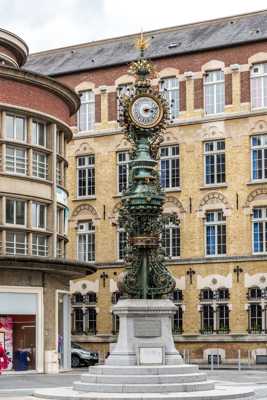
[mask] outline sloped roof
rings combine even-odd
[[[145,37],[150,39],[150,46],[146,51],[146,57],[153,59],[156,58],[217,48],[231,46],[239,44],[267,39],[267,10],[240,15],[163,29],[146,32]],[[127,63],[137,58],[139,53],[135,47],[135,40],[139,34],[138,34],[103,40],[56,49],[33,54],[30,55],[24,69],[48,75],[58,75]]]

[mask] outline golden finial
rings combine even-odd
[[[149,42],[148,40],[144,38],[143,32],[142,28],[141,30],[140,37],[137,39],[136,44],[136,48],[140,50],[141,56],[142,58],[144,54],[144,50],[149,47]]]

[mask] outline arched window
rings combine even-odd
[[[262,297],[262,290],[258,287],[252,287],[248,289],[248,294],[247,296],[249,300],[260,300]]]
[[[203,300],[213,300],[214,296],[213,291],[209,288],[204,288],[206,289],[202,289],[200,293],[200,299]]]
[[[72,296],[72,303],[75,304],[79,304],[83,303],[84,299],[82,294],[79,291],[78,293],[74,293]]]
[[[94,292],[88,292],[84,297],[84,303],[87,304],[95,304],[97,301],[96,293]]]
[[[229,289],[227,288],[219,288],[217,291],[217,296],[218,300],[228,300],[230,298]]]
[[[183,300],[183,294],[181,289],[175,289],[172,294],[172,299],[174,303],[179,302]]]

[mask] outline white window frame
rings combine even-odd
[[[126,236],[126,245],[127,243],[127,235],[124,228],[122,227],[118,224],[117,227],[117,260],[120,261],[124,261],[124,258],[121,258],[120,255],[120,233],[124,233]]]
[[[117,165],[117,191],[118,195],[121,195],[123,192],[123,190],[120,191],[119,189],[120,171],[120,167],[124,165],[126,165],[126,185],[125,189],[128,188],[128,184],[129,184],[128,180],[129,176],[129,152],[127,151],[120,151],[116,153]],[[119,161],[120,155],[125,155],[125,160],[123,161]]]
[[[179,85],[180,83],[178,78],[174,76],[170,77],[162,78],[160,82],[160,90],[163,94],[167,101],[169,105],[169,110],[170,116],[173,120],[174,119],[178,118],[180,111],[180,90]]]
[[[96,190],[95,168],[95,155],[93,154],[89,154],[91,155],[78,156],[76,162],[76,167],[77,173],[76,171],[77,181],[77,197],[78,199],[91,198],[95,198]],[[85,188],[86,190],[86,194],[84,195],[79,195],[79,171],[83,169],[86,170],[86,174],[85,172],[86,178],[86,184]],[[93,179],[91,178],[93,182],[92,188],[93,186],[94,190],[92,190],[93,194],[88,194],[88,187],[89,189],[88,182],[88,176],[89,170],[92,170],[92,173],[94,178]],[[83,165],[79,165],[79,159],[81,159],[82,158],[86,159],[85,160],[85,164]],[[91,165],[89,161],[90,157],[93,157],[93,162]]]
[[[32,255],[35,256],[44,257],[48,257],[48,237],[37,233],[33,233],[32,238]],[[39,242],[40,238],[45,239],[45,244],[43,245],[42,246]],[[37,240],[36,244],[34,244],[34,238],[38,239]],[[42,254],[43,253],[45,254]]]
[[[47,147],[47,125],[43,122],[37,120],[33,120],[32,123],[32,144],[36,146],[39,146],[45,148]],[[40,125],[42,125],[44,129],[44,143],[43,145],[39,144],[40,136]],[[34,142],[34,135],[33,133],[34,125],[36,125],[36,141],[37,143]]]
[[[22,227],[26,227],[27,223],[27,202],[23,200],[10,198],[6,198],[5,204],[6,202],[5,213],[5,224],[9,226],[15,226]],[[16,214],[17,202],[21,202],[24,203],[24,224],[17,224],[16,221]],[[14,202],[14,214],[13,218],[14,222],[12,223],[7,222],[7,211],[6,213],[7,202],[8,200]]]
[[[225,103],[225,80],[224,71],[220,70],[214,70],[212,71],[206,71],[203,78],[204,94],[204,106],[205,114],[209,115],[220,114],[224,113]],[[213,87],[212,94],[213,92],[213,100],[212,109],[211,111],[207,111],[207,104],[208,88],[211,88],[209,87]],[[223,101],[219,103],[217,100],[220,94],[220,90],[223,85]],[[223,78],[219,79],[216,78],[216,74],[220,72],[222,77]],[[208,76],[212,76],[212,80],[208,82],[207,78]],[[221,106],[222,110],[218,110]]]
[[[262,223],[263,225],[263,240],[266,236],[267,232],[267,207],[261,206],[257,207],[255,207],[253,208],[252,219],[252,233],[251,231],[252,237],[252,253],[255,255],[266,254],[267,252],[267,244],[265,240],[263,242],[263,251],[256,252],[255,250],[254,233],[254,223]],[[254,218],[254,210],[256,210],[257,209],[261,209],[262,213],[262,217],[260,218]]]
[[[170,222],[164,226],[164,230],[169,230],[170,240],[170,255],[167,255],[166,253],[165,258],[168,259],[179,259],[181,256],[181,231],[180,226],[179,224],[175,224],[171,222]],[[176,228],[177,228],[179,233],[179,255],[173,255],[173,244],[172,246],[173,238],[173,229]],[[161,236],[161,240],[163,241],[162,237],[162,233]]]
[[[28,240],[27,233],[24,231],[7,231],[7,235],[9,234],[13,234],[14,236],[14,242],[8,242],[10,241],[6,240],[6,254],[11,255],[27,255],[28,251]],[[23,234],[24,236],[24,243],[22,242],[19,243],[22,244],[22,249],[25,251],[21,252],[17,252],[16,250],[17,242],[17,235],[19,234]],[[13,243],[13,247],[12,245],[14,251],[12,252],[8,252],[8,243]]]
[[[225,141],[223,138],[222,140],[206,141],[203,143],[204,147],[204,185],[206,186],[225,185],[226,183],[226,152]],[[214,171],[215,182],[213,183],[207,183],[207,176],[206,172],[207,162],[207,156],[214,156]],[[217,155],[219,155],[220,154],[224,154],[224,181],[220,182],[219,183],[217,177],[218,173],[218,168]],[[206,150],[206,145],[210,143],[214,144],[213,145],[213,150],[211,151]],[[218,143],[220,143],[221,142],[225,143],[224,144],[224,148],[222,149],[218,149]]]
[[[262,182],[267,181],[267,173],[266,175],[266,179],[265,177],[257,179],[254,179],[253,176],[253,150],[261,150],[262,156],[262,163],[261,168],[262,166],[263,175],[264,177],[264,150],[266,149],[267,152],[267,134],[262,134],[260,135],[255,135],[251,136],[250,143],[251,141],[251,181],[256,182]],[[253,145],[253,139],[255,138],[259,138],[261,142],[261,144],[259,145]]]
[[[267,63],[259,63],[253,65],[250,72],[250,86],[251,100],[250,98],[251,104],[251,109],[254,110],[267,108]],[[261,104],[259,106],[255,105],[255,99],[254,95],[253,84],[256,80],[260,82],[260,97],[260,102]],[[264,94],[265,90],[266,92],[265,97]],[[258,72],[256,72],[256,69],[258,69]]]
[[[46,153],[35,151],[33,151],[32,164],[32,175],[33,177],[45,180],[48,180],[48,157]],[[45,162],[40,162],[39,158],[41,157],[39,156],[44,156],[45,158]],[[36,161],[34,158],[36,154],[37,158]],[[36,163],[36,167],[35,165]]]
[[[86,90],[80,92],[81,105],[79,110],[78,113],[78,131],[81,132],[89,131],[94,129],[95,125],[95,95],[93,90]],[[81,127],[81,112],[84,110],[86,117],[85,116],[86,120],[85,126]]]
[[[13,118],[13,131],[14,137],[12,138],[7,136],[7,129],[5,132],[5,137],[7,140],[21,142],[21,143],[25,143],[27,140],[27,129],[26,118],[20,115],[16,115],[7,113],[6,116],[6,120],[7,122],[7,117],[9,117]],[[22,119],[23,121],[23,140],[21,140],[16,137],[17,135],[17,131],[16,120],[18,119]]]
[[[32,227],[35,229],[42,230],[46,230],[47,226],[47,205],[43,203],[33,201],[32,204]],[[44,227],[41,227],[40,224],[40,211],[41,207],[44,207]],[[36,227],[33,223],[33,208],[36,207],[36,216],[37,222]]]
[[[11,146],[7,146],[5,150],[11,149],[14,152],[12,156],[9,156],[6,151],[5,162],[5,168],[7,173],[19,175],[23,176],[27,175],[27,171],[28,167],[27,162],[28,159],[27,154],[27,150],[23,148],[19,147]],[[23,151],[24,153],[24,157],[22,158],[17,157],[17,152],[19,151]],[[12,164],[13,170],[9,170],[8,167],[8,163]],[[18,172],[18,166],[18,165],[22,165],[19,168],[24,170],[24,172]]]
[[[205,216],[204,224],[205,230],[204,228],[205,244],[205,257],[211,258],[214,257],[223,257],[227,255],[227,226],[226,222],[227,222],[222,210],[207,210]],[[207,254],[207,226],[215,226],[215,254]],[[225,225],[226,227],[226,235],[225,242],[226,252],[222,254],[218,254],[218,226],[221,225]],[[215,217],[214,221],[211,221],[207,222],[207,213],[214,213]],[[218,213],[222,213],[222,215],[225,219],[222,220],[218,220]]]
[[[159,163],[160,177],[161,177],[162,165],[161,161],[165,161],[164,160],[168,161],[169,169],[168,177],[169,179],[169,186],[167,187],[162,186],[162,189],[167,192],[168,191],[172,191],[179,190],[181,186],[181,182],[180,163],[180,148],[179,144],[174,144],[176,145],[164,146],[160,147],[160,158]],[[178,175],[179,185],[177,186],[171,186],[172,184],[172,169],[173,171],[172,164],[172,160],[178,160]],[[164,156],[161,155],[161,153],[163,149],[167,149],[168,155]],[[173,150],[178,147],[178,154],[173,154]],[[161,178],[160,179],[160,184],[161,182]]]
[[[93,221],[92,220],[88,220],[86,221],[81,221],[78,223],[77,238],[77,260],[90,263],[94,263],[96,258],[96,242],[95,225]],[[80,249],[79,244],[79,239],[81,236],[85,236],[85,245],[86,249],[85,253],[86,257],[81,257],[79,250]],[[91,241],[94,245],[92,246],[94,250],[92,252],[93,256],[91,260],[88,259],[88,251],[89,235],[92,235]],[[90,229],[89,225],[94,228]]]

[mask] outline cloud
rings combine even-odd
[[[212,0],[204,0],[200,2],[196,0],[188,0],[184,3],[178,0],[166,0],[162,1],[150,0],[42,0],[1,0],[1,13],[0,20],[2,28],[12,31],[22,37],[28,44],[31,52],[86,42],[103,38],[118,36],[139,32],[142,27],[144,31],[165,27],[236,14],[262,9],[266,7],[266,0],[255,0],[251,2],[240,0],[219,3]]]

